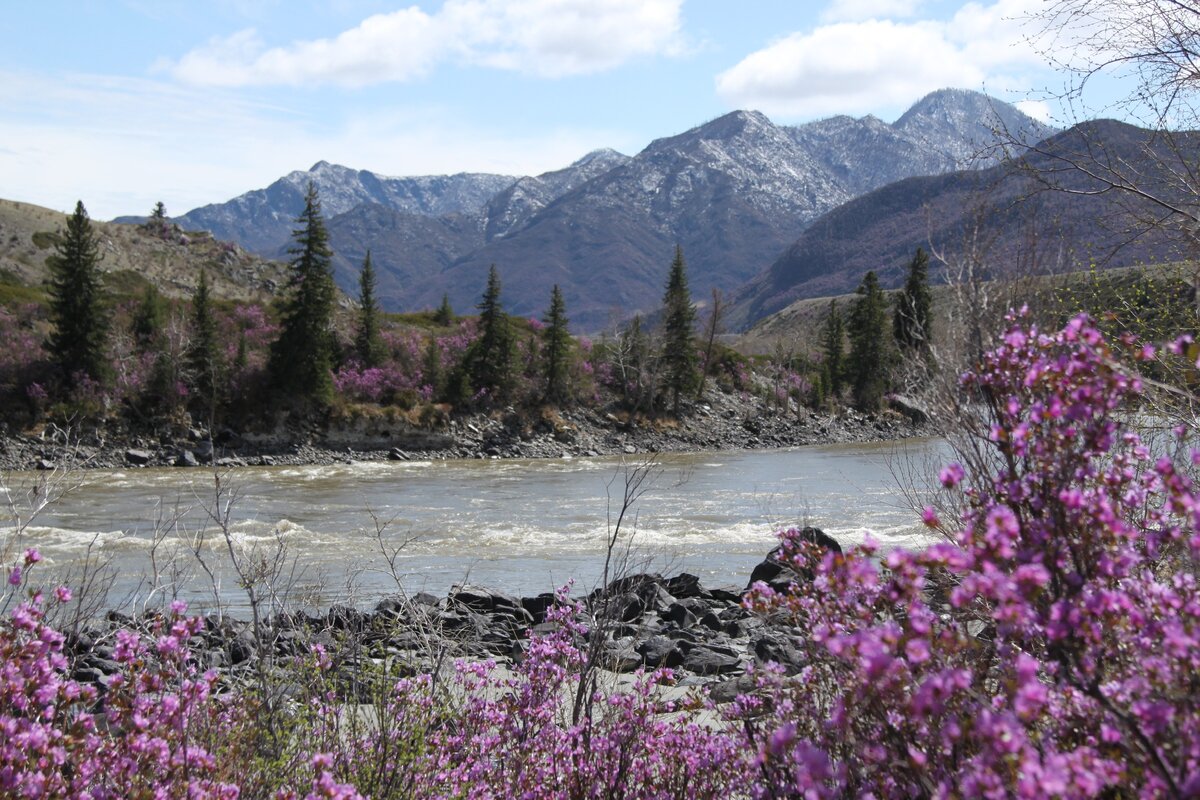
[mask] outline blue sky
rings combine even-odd
[[[795,123],[840,113],[874,114],[890,122],[922,94],[946,86],[982,89],[1044,117],[1054,109],[1037,101],[1040,91],[1063,83],[1026,39],[1033,32],[1023,19],[1041,0],[824,0],[410,0],[398,3],[367,0],[40,0],[8,4],[0,31],[0,196],[68,211],[81,198],[96,219],[148,211],[160,198],[173,214],[229,198],[322,159],[392,176],[477,171],[528,175],[564,166],[593,148],[612,147],[628,153],[736,108],[758,108],[777,122]]]

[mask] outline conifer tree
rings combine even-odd
[[[132,317],[130,328],[137,349],[144,353],[158,349],[166,315],[166,303],[155,285],[147,284]]]
[[[169,226],[168,218],[165,206],[162,201],[158,201],[155,205],[148,220],[144,226],[147,230],[157,233],[161,237],[167,233]]]
[[[930,344],[932,311],[932,299],[928,283],[928,257],[922,248],[918,248],[909,266],[909,270],[905,285],[896,298],[893,320],[893,330],[895,339],[900,348],[906,351],[927,350]]]
[[[434,314],[434,322],[439,325],[445,327],[451,325],[454,320],[454,313],[448,298],[448,294],[444,293],[441,304]]]
[[[422,361],[422,373],[424,384],[429,387],[432,399],[437,399],[443,396],[445,391],[446,377],[443,370],[441,348],[436,337],[431,336],[427,342]]]
[[[481,301],[477,306],[479,313],[480,336],[467,351],[467,370],[472,388],[476,395],[485,392],[496,402],[506,401],[510,395],[513,375],[513,339],[508,317],[504,312],[500,299],[501,285],[497,269],[493,263],[489,271],[487,286]]]
[[[295,403],[312,408],[325,408],[332,402],[334,392],[331,373],[334,355],[334,342],[331,328],[335,292],[332,270],[332,256],[316,187],[310,182],[307,190],[304,209],[297,221],[299,227],[293,231],[294,246],[290,249],[292,274],[289,289],[281,310],[282,323],[280,335],[271,348],[269,369],[274,388],[291,395]]]
[[[376,278],[369,249],[366,254],[360,274],[359,320],[355,340],[355,352],[362,367],[366,368],[377,367],[385,358],[384,347],[379,328],[379,312],[375,296]]]
[[[663,301],[664,309],[664,340],[663,344],[664,388],[672,395],[672,410],[675,415],[679,414],[681,396],[689,392],[697,382],[696,355],[693,339],[693,329],[695,318],[695,310],[692,304],[688,287],[685,263],[681,247],[677,245]]]
[[[869,271],[856,291],[859,296],[851,310],[849,324],[850,353],[847,362],[847,371],[854,397],[855,405],[862,410],[873,411],[880,407],[887,384],[887,371],[891,364],[891,350],[887,314],[887,303],[874,271]]]
[[[837,309],[837,300],[831,300],[829,311],[821,336],[821,343],[823,358],[824,390],[835,399],[840,396],[845,372],[845,352],[844,348],[845,332],[845,324],[841,312]]]
[[[74,384],[81,376],[102,382],[107,374],[105,358],[109,321],[102,294],[102,283],[99,268],[100,256],[96,237],[84,206],[80,200],[68,222],[65,234],[56,245],[56,253],[51,261],[50,318],[54,326],[48,342],[49,352],[61,370],[68,384]]]
[[[195,407],[210,418],[219,405],[218,396],[222,388],[222,369],[216,321],[213,314],[206,270],[201,272],[197,288],[192,299],[192,310],[190,322],[190,337],[185,355],[185,362],[196,399]]]
[[[572,340],[569,332],[564,301],[559,286],[555,284],[552,290],[550,306],[543,320],[547,325],[542,331],[543,346],[542,351],[543,361],[544,394],[546,399],[552,402],[563,402],[568,399],[569,391],[568,381]]]

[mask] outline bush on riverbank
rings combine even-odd
[[[632,689],[592,693],[596,664],[573,607],[561,603],[511,678],[485,664],[460,664],[455,673],[400,678],[377,670],[366,694],[327,680],[330,653],[318,647],[268,683],[223,691],[216,675],[189,660],[188,642],[204,629],[174,606],[147,641],[124,635],[112,651],[124,670],[98,699],[66,676],[61,637],[44,623],[41,596],[23,597],[0,633],[0,791],[20,796],[357,797],[601,798],[924,796],[1192,797],[1200,794],[1200,494],[1188,474],[1200,457],[1188,449],[1195,427],[1153,446],[1118,421],[1143,391],[1140,377],[1117,363],[1092,323],[1081,317],[1053,336],[1014,326],[964,385],[988,410],[988,420],[940,477],[955,506],[925,509],[925,523],[946,540],[919,553],[892,552],[878,566],[871,546],[842,555],[810,547],[796,531],[783,533],[784,557],[807,579],[783,594],[758,584],[747,602],[761,612],[793,620],[807,661],[794,678],[767,668],[754,689],[720,713],[699,699],[673,706],[654,691],[670,672],[642,676]],[[32,552],[9,570],[9,602],[24,592],[38,557]],[[364,696],[375,698],[370,715],[358,704]],[[73,602],[64,590],[48,602]]]

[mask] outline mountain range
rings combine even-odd
[[[1035,143],[1055,132],[1006,103],[965,90],[940,90],[921,99],[893,124],[871,117],[837,117],[797,126],[780,126],[753,110],[732,112],[680,134],[656,140],[632,157],[609,150],[594,151],[561,170],[525,177],[479,174],[393,178],[322,162],[224,203],[194,209],[174,220],[187,229],[204,229],[265,256],[283,257],[309,181],[318,188],[329,227],[338,284],[354,294],[359,266],[369,248],[378,274],[378,295],[388,311],[435,307],[445,293],[455,308],[464,312],[479,300],[490,264],[498,265],[507,309],[517,315],[538,315],[545,309],[553,283],[562,288],[575,329],[600,330],[613,320],[657,308],[675,244],[683,246],[694,296],[701,300],[714,288],[730,293],[772,265],[818,218],[858,197],[908,178],[990,167],[998,162],[997,140]]]
[[[1127,192],[1106,190],[1109,182],[1134,182],[1139,188],[1181,208],[1191,207],[1196,198],[1179,179],[1200,159],[1200,132],[1175,133],[1168,141],[1153,132],[1113,120],[1084,122],[1045,140],[1018,158],[986,169],[917,177],[894,182],[847,202],[813,222],[769,267],[733,293],[726,322],[733,328],[746,327],[802,299],[851,293],[868,270],[874,270],[885,288],[900,286],[917,247],[934,250],[949,266],[934,273],[970,266],[981,277],[1022,277],[1086,269],[1093,265],[1104,268],[1176,261],[1193,255],[1186,241],[1174,233],[1164,208]]]

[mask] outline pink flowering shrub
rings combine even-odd
[[[1081,317],[1053,336],[1014,327],[963,384],[985,402],[994,420],[972,484],[965,486],[966,470],[955,463],[942,472],[942,483],[962,490],[965,525],[953,543],[937,544],[920,553],[892,552],[877,569],[870,544],[844,557],[818,551],[788,531],[782,535],[790,558],[815,578],[786,596],[756,586],[751,604],[766,612],[786,615],[811,634],[801,645],[811,660],[794,681],[775,680],[771,713],[753,718],[754,698],[743,698],[740,710],[757,740],[766,783],[758,794],[778,797],[783,786],[818,796],[1094,797],[1099,796],[1193,797],[1200,795],[1200,599],[1195,580],[1200,557],[1196,487],[1167,456],[1154,457],[1136,433],[1122,429],[1117,416],[1137,403],[1141,380],[1118,366],[1095,327]],[[926,509],[926,523],[939,526],[937,511]]]
[[[400,680],[386,717],[394,722],[387,732],[365,736],[340,765],[344,775],[373,775],[372,796],[380,796],[382,787],[408,786],[414,798],[458,798],[724,798],[735,795],[749,765],[737,731],[705,726],[694,715],[699,705],[665,703],[655,697],[660,682],[672,680],[668,669],[639,677],[628,691],[586,693],[587,710],[575,716],[571,711],[587,655],[580,645],[586,632],[576,617],[580,609],[560,592],[560,603],[547,614],[557,630],[531,639],[524,659],[509,678],[498,674],[493,663],[458,663],[451,696],[463,698],[448,705],[438,702],[430,676]],[[399,758],[380,769],[379,752],[408,753],[409,758]],[[420,749],[414,748],[414,731],[420,731]]]
[[[842,556],[810,544],[796,531],[782,532],[784,554],[803,578],[784,594],[758,583],[747,597],[748,605],[792,627],[798,674],[768,664],[755,671],[756,688],[719,711],[699,697],[668,703],[659,691],[670,671],[637,676],[631,689],[596,690],[586,625],[563,591],[543,634],[530,638],[523,659],[506,675],[489,662],[459,664],[448,691],[443,676],[387,677],[372,724],[359,724],[329,653],[319,646],[288,675],[297,688],[289,710],[265,712],[249,689],[220,693],[218,677],[194,664],[190,645],[205,629],[176,606],[151,625],[149,635],[120,632],[112,657],[122,665],[102,696],[68,679],[62,637],[44,622],[43,598],[26,590],[37,551],[7,569],[0,606],[27,592],[0,628],[0,795],[38,797],[510,798],[1171,797],[1200,797],[1200,519],[1200,496],[1187,473],[1200,458],[1178,461],[1158,452],[1118,421],[1137,406],[1141,379],[1115,362],[1100,334],[1082,317],[1054,335],[1014,327],[963,383],[993,418],[976,447],[941,472],[940,481],[961,500],[961,528],[953,532],[932,506],[921,516],[947,539],[918,553],[895,551],[880,560],[872,543]],[[267,718],[286,723],[284,740],[265,755]],[[70,591],[60,588],[51,602],[71,602]]]
[[[205,733],[231,728],[235,707],[213,701],[211,695],[216,673],[197,675],[187,662],[187,640],[199,630],[200,618],[184,619],[179,607],[158,626],[160,636],[149,644],[130,631],[120,631],[112,657],[125,668],[111,679],[100,704],[96,690],[68,678],[63,636],[45,623],[44,597],[38,593],[18,604],[0,635],[0,793],[4,797],[66,797],[96,800],[139,797],[237,798],[237,786],[217,779],[218,763],[204,745]],[[23,581],[21,565],[27,570],[40,559],[32,549],[9,573],[9,585],[19,588]],[[60,586],[53,597],[58,604],[71,601],[71,591]]]

